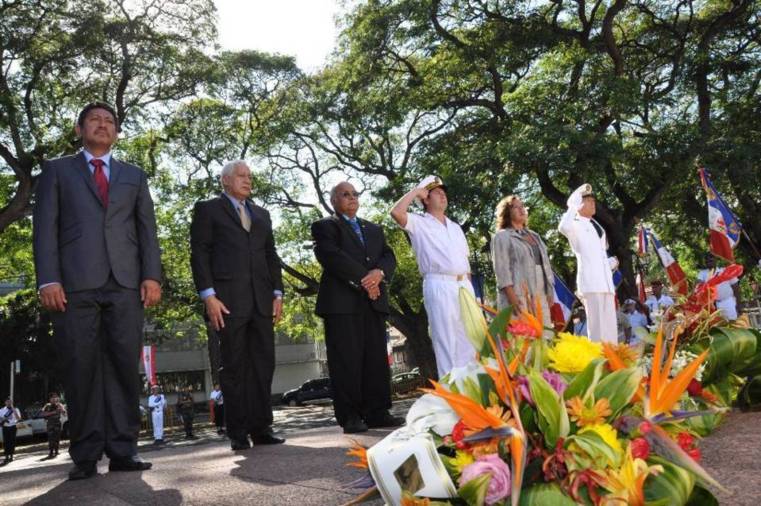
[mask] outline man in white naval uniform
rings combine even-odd
[[[164,409],[166,405],[166,400],[164,395],[160,393],[159,385],[153,385],[151,388],[151,395],[149,398],[148,404],[151,412],[154,438],[154,444],[163,444],[163,425]]]
[[[446,217],[445,213],[448,203],[445,185],[439,177],[429,176],[397,202],[391,212],[391,216],[409,235],[423,281],[424,304],[428,318],[439,377],[445,376],[453,367],[464,366],[475,358],[475,350],[467,338],[461,316],[459,300],[459,290],[461,286],[473,292],[470,280],[469,250],[465,236],[460,226]],[[420,199],[425,211],[424,215],[408,213],[408,209],[416,199]]]
[[[591,185],[584,184],[573,192],[567,201],[568,209],[561,219],[558,229],[568,240],[577,260],[577,293],[585,308],[590,341],[617,343],[617,323],[612,272],[618,265],[617,258],[607,256],[607,239],[604,229],[592,218],[596,210],[596,204]]]

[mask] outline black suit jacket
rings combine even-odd
[[[389,314],[387,283],[393,276],[396,266],[396,257],[386,241],[383,230],[380,226],[362,219],[358,219],[365,241],[363,245],[349,223],[341,217],[331,216],[314,222],[311,227],[316,258],[323,268],[315,312],[321,316],[333,314],[352,314],[360,312],[360,301],[368,298],[366,292],[361,286],[361,279],[372,269],[379,268],[384,271],[386,283],[381,283],[381,296],[370,304],[376,311]]]
[[[148,279],[161,281],[161,263],[153,204],[148,187],[146,174],[136,166],[111,158],[108,203],[105,207],[98,193],[84,154],[80,153],[48,161],[43,166],[36,193],[33,224],[34,255],[38,286],[53,282],[60,282],[65,290],[72,292],[99,288],[106,283],[111,272],[121,286],[132,289],[138,288],[141,281]]]
[[[218,297],[231,312],[230,317],[247,317],[255,309],[261,316],[272,316],[273,291],[283,289],[280,261],[275,246],[270,215],[265,209],[247,201],[248,208],[251,212],[251,227],[249,233],[242,227],[239,216],[230,200],[224,194],[216,198],[199,202],[195,205],[191,226],[191,264],[195,285],[198,291],[214,287]]]

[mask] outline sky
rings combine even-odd
[[[340,11],[339,0],[214,0],[218,11],[219,42],[224,50],[252,49],[273,53],[295,56],[298,67],[310,73],[320,69],[335,46],[337,31],[335,27],[335,17]]]

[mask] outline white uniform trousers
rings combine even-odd
[[[163,440],[163,409],[154,409],[152,412],[152,418],[153,432],[154,440]]]
[[[594,292],[590,293],[583,293],[580,297],[585,309],[587,321],[588,336],[592,342],[609,342],[614,344],[618,342],[618,334],[614,293]]]
[[[452,368],[464,366],[474,360],[476,351],[466,336],[461,314],[459,299],[459,287],[464,287],[473,293],[473,288],[466,275],[460,282],[453,276],[429,274],[424,277],[423,286],[424,305],[427,313],[431,337],[437,364],[439,379],[449,372]]]

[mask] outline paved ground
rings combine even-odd
[[[41,448],[21,453],[14,462],[0,470],[0,504],[63,505],[128,505],[231,504],[279,505],[291,502],[300,505],[341,505],[356,496],[357,490],[347,490],[342,486],[362,476],[362,472],[346,465],[345,452],[352,442],[333,423],[329,405],[277,409],[275,427],[289,439],[285,445],[256,447],[247,451],[234,453],[229,450],[229,442],[208,426],[196,428],[200,439],[189,441],[172,437],[166,448],[154,449],[147,440],[141,443],[141,455],[154,464],[154,469],[144,473],[108,473],[106,461],[101,462],[98,477],[80,482],[65,481],[72,461],[62,455],[53,461],[40,461],[48,453]],[[761,497],[761,413],[732,413],[725,424],[701,444],[705,465],[717,479],[732,491],[733,495],[717,494],[722,505],[757,506]],[[354,438],[367,447],[385,436],[389,431],[372,430]],[[394,414],[404,414],[412,401],[402,401],[394,404]]]

